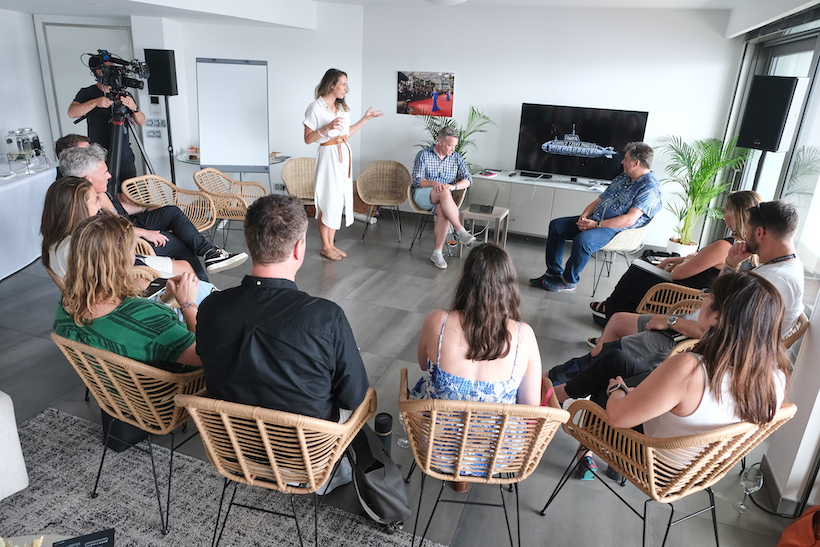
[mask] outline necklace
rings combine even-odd
[[[792,259],[797,258],[797,256],[794,252],[790,254],[781,256],[770,260],[766,262],[765,261],[765,265],[773,264]]]

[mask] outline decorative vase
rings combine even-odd
[[[669,239],[667,245],[667,251],[671,253],[673,252],[677,253],[681,256],[687,256],[697,251],[698,243],[693,242],[688,245],[684,245],[676,241]]]

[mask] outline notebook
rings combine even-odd
[[[497,191],[494,199],[492,205],[471,204],[470,208],[470,212],[477,213],[488,214],[492,212],[497,202],[498,196],[500,191],[500,187]]]

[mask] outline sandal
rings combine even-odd
[[[593,317],[597,317],[602,319],[606,319],[606,302],[591,302],[589,306],[592,312]]]
[[[591,337],[587,339],[587,345],[591,348],[595,348],[597,344],[597,338],[595,337]]]
[[[584,456],[577,465],[574,473],[574,477],[579,480],[594,480],[595,471],[597,471],[597,466],[591,456]]]

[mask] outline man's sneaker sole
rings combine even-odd
[[[240,265],[246,261],[249,256],[245,253],[239,253],[210,265],[206,265],[206,271],[209,273],[215,273],[236,267]]]

